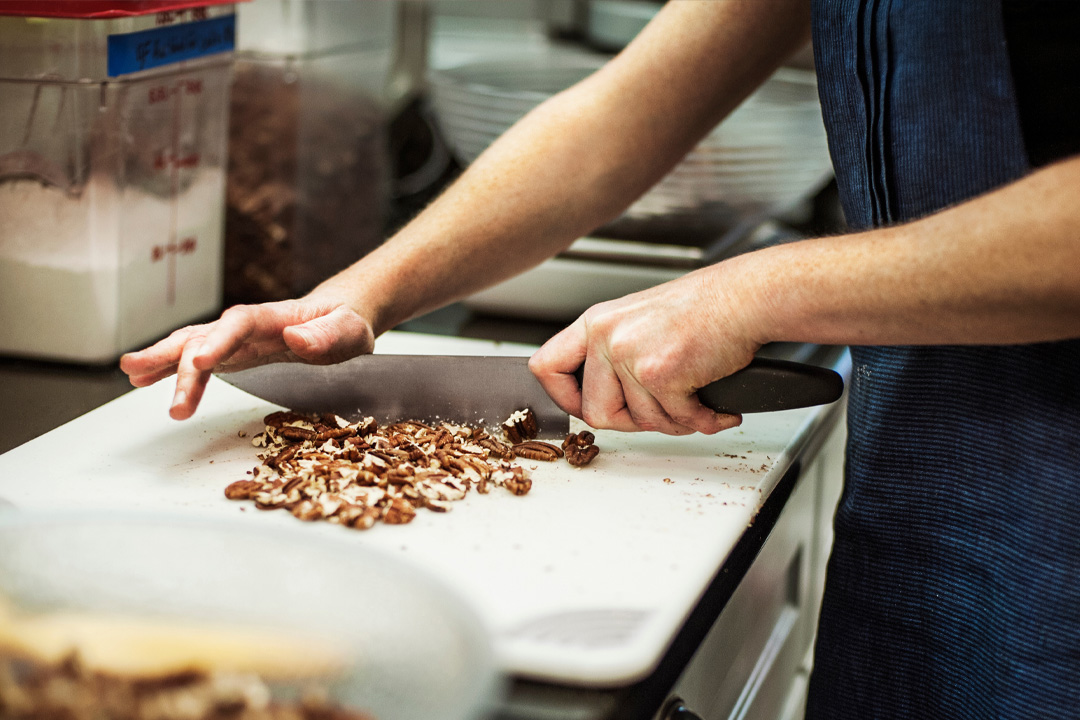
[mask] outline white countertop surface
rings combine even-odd
[[[364,533],[322,523],[305,526],[312,533],[389,552],[433,574],[460,593],[490,627],[501,666],[512,674],[553,681],[613,687],[634,681],[650,671],[773,487],[800,452],[823,408],[745,416],[744,425],[716,436],[669,437],[657,434],[596,433],[601,455],[587,468],[525,461],[535,484],[524,498],[500,491],[484,496],[472,493],[445,515],[422,511],[409,526],[380,525]],[[294,527],[298,521],[285,512],[259,512],[250,503],[225,500],[222,490],[258,463],[250,438],[262,429],[261,417],[277,407],[213,378],[195,419],[175,423],[166,415],[173,388],[168,381],[129,394],[0,456],[0,497],[21,510],[72,509],[211,516],[262,527]],[[376,352],[528,355],[531,347],[406,333],[389,333],[378,340]]]

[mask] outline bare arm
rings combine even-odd
[[[809,38],[809,0],[678,0],[669,4],[627,49],[596,74],[538,107],[485,152],[448,192],[387,243],[301,300],[229,309],[216,323],[180,330],[151,348],[122,357],[121,366],[138,387],[178,374],[171,416],[181,420],[194,413],[210,373],[277,361],[335,362],[371,350],[374,336],[415,315],[439,307],[524,270],[563,249],[577,237],[612,218],[663,176],[701,137],[770,74],[781,61]]]
[[[712,433],[735,424],[736,419],[715,415],[696,402],[691,391],[744,366],[761,345],[774,340],[845,344],[1000,344],[1040,342],[1080,337],[1080,158],[1074,158],[1041,170],[984,196],[906,225],[843,236],[804,241],[740,256],[656,288],[592,308],[534,356],[532,366],[556,401],[594,426],[631,430],[650,429],[679,434],[695,430]],[[585,398],[567,375],[586,359]]]
[[[791,338],[848,344],[1003,344],[1030,343],[1080,337],[1080,156],[1048,167],[994,192],[913,223],[877,231],[779,248],[760,259],[775,272],[763,290],[770,299],[768,334]]]
[[[680,0],[669,4],[629,47],[596,74],[537,108],[484,153],[448,192],[385,245],[315,291],[339,296],[372,321],[376,335],[411,317],[436,308],[517,274],[560,251],[575,239],[615,217],[672,168],[693,145],[768,76],[783,59],[809,39],[809,9],[806,0]]]

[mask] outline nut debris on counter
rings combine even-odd
[[[452,502],[464,499],[472,488],[484,495],[499,486],[516,495],[526,495],[533,484],[515,458],[553,462],[565,456],[562,447],[532,439],[540,432],[531,409],[516,411],[502,426],[509,444],[494,437],[482,428],[445,421],[433,426],[419,421],[399,421],[382,427],[371,417],[352,423],[336,415],[304,415],[285,411],[273,413],[264,418],[265,430],[253,439],[263,463],[250,471],[251,478],[231,483],[224,491],[229,500],[252,500],[260,510],[286,509],[302,521],[324,520],[356,529],[369,529],[378,522],[403,525],[412,521],[421,507],[437,512],[449,512]],[[572,466],[588,464],[598,453],[589,433],[568,436],[562,445],[573,450]],[[591,439],[583,446],[580,435]]]

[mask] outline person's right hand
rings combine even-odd
[[[332,364],[372,351],[374,344],[373,330],[369,321],[341,302],[310,297],[258,305],[240,305],[228,309],[215,322],[182,328],[147,349],[126,354],[120,359],[120,366],[136,387],[148,386],[175,373],[177,377],[176,390],[170,409],[170,416],[178,420],[189,418],[196,411],[211,373],[236,371],[273,362],[305,362],[315,364]]]

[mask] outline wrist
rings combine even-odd
[[[752,353],[765,344],[785,340],[785,312],[789,307],[784,296],[784,284],[776,281],[781,272],[776,260],[767,249],[734,257],[708,268],[708,305],[713,311],[712,323],[723,329],[724,338],[741,338]]]

